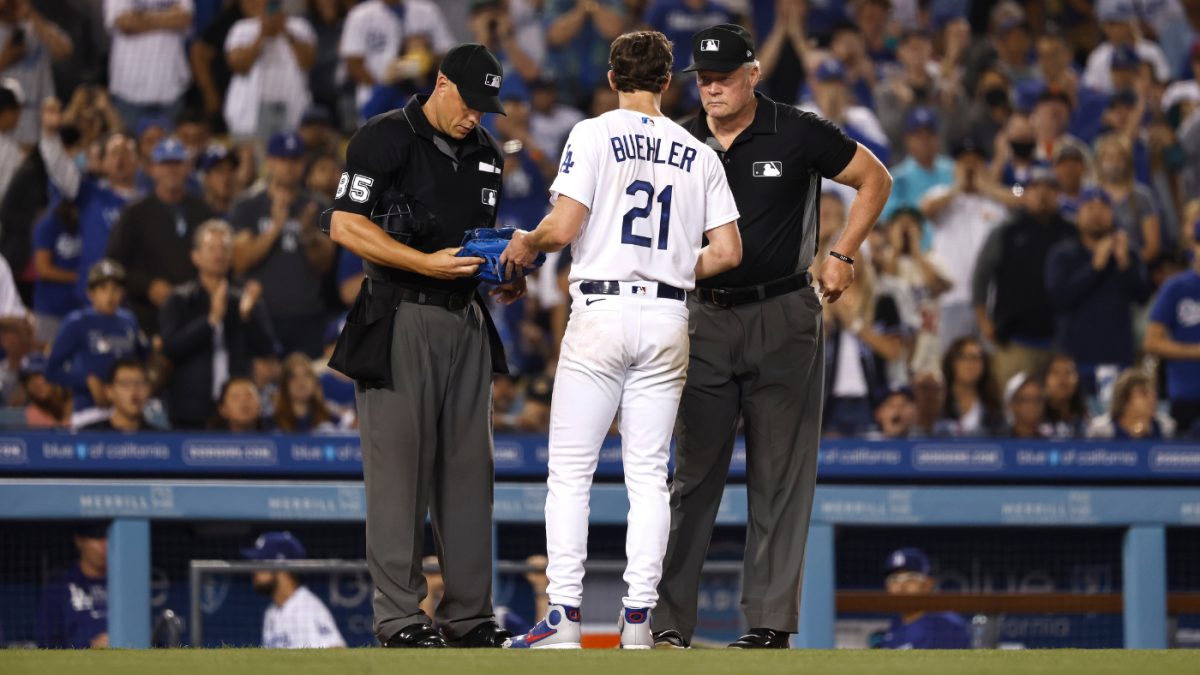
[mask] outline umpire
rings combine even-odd
[[[891,177],[875,156],[827,121],[753,92],[761,77],[753,39],[742,26],[724,24],[698,32],[692,39],[692,54],[704,111],[685,128],[720,155],[737,204],[744,252],[740,266],[700,282],[689,300],[690,362],[676,425],[676,464],[671,489],[671,532],[653,620],[658,647],[688,647],[696,626],[698,582],[728,474],[740,416],[745,419],[749,515],[744,567],[742,608],[752,629],[730,648],[787,648],[789,634],[798,631],[801,576],[817,469],[825,355],[821,300],[810,284],[818,237],[820,184],[823,177],[858,189],[844,232],[816,274],[825,302],[834,302],[854,281],[853,256],[875,223],[890,193]]]
[[[503,154],[494,138],[479,125],[485,112],[505,114],[497,95],[503,75],[497,58],[482,45],[464,43],[446,53],[432,95],[414,97],[405,108],[372,118],[351,138],[329,225],[332,239],[364,260],[365,278],[329,364],[355,380],[367,502],[366,538],[368,563],[374,583],[374,632],[385,647],[498,647],[512,634],[497,626],[492,606],[492,518],[494,469],[492,439],[491,384],[493,372],[507,373],[502,345],[472,278],[483,258],[454,256],[466,230],[494,227],[502,185]],[[421,565],[427,511],[431,517],[436,552],[445,582],[445,594],[435,613],[440,632],[417,606],[428,592]],[[509,303],[525,294],[525,281],[519,279],[492,292]]]

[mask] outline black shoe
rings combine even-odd
[[[382,646],[388,648],[446,648],[446,642],[438,629],[423,623],[414,623],[402,629],[383,642]]]
[[[654,633],[655,649],[690,649],[689,645],[679,632],[675,630],[665,630]]]
[[[790,648],[789,638],[790,634],[785,632],[764,628],[754,628],[737,640],[729,645],[729,649],[786,649]]]
[[[494,621],[488,621],[478,625],[466,633],[462,638],[448,642],[448,646],[462,648],[502,648],[506,640],[513,637],[513,633],[502,628]]]

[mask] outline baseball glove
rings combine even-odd
[[[546,257],[545,253],[538,253],[532,268],[517,268],[510,278],[505,279],[500,264],[500,258],[517,228],[481,228],[468,231],[461,244],[462,249],[457,253],[457,257],[479,257],[485,259],[476,272],[475,277],[485,282],[498,285],[508,283],[516,279],[527,275],[544,264]]]

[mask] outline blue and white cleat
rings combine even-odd
[[[628,649],[647,650],[655,648],[655,641],[651,630],[650,609],[646,608],[637,609],[625,608],[619,618],[618,626],[621,638],[620,649]]]
[[[545,619],[537,623],[527,634],[513,637],[505,641],[503,647],[510,649],[581,649],[581,620],[579,608],[560,605],[550,605]]]

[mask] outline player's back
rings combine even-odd
[[[706,230],[734,221],[738,214],[732,200],[713,199],[727,183],[716,153],[666,117],[654,117],[621,108],[575,125],[565,149],[558,177],[552,187],[553,200],[561,193],[589,207],[589,214],[572,245],[571,281],[592,280],[627,281],[654,281],[690,291],[695,285],[694,269]]]

